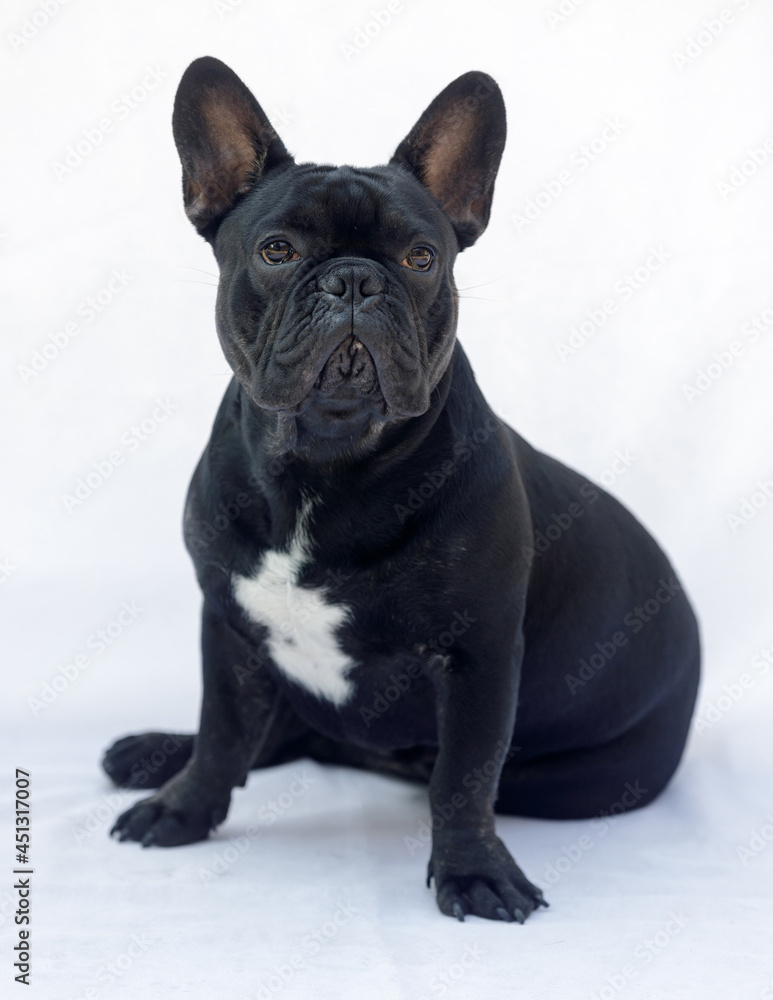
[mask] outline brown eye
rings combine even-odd
[[[261,248],[260,253],[265,262],[272,265],[293,262],[300,259],[300,255],[295,250],[287,241],[277,240],[268,243]]]
[[[431,267],[434,257],[434,253],[429,247],[423,246],[418,246],[413,248],[401,263],[402,266],[419,271],[427,271]]]

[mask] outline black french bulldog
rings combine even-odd
[[[249,770],[305,757],[428,782],[433,835],[430,869],[442,913],[521,922],[544,901],[495,834],[494,812],[553,818],[580,818],[644,806],[661,792],[680,761],[696,696],[700,655],[696,618],[664,553],[632,515],[602,489],[533,448],[490,411],[455,336],[458,300],[452,272],[457,253],[473,244],[486,228],[506,130],[502,95],[491,77],[474,71],[455,80],[432,102],[387,165],[368,169],[295,163],[248,88],[219,60],[202,57],[188,67],[176,96],[172,127],[182,163],[185,212],[213,250],[221,271],[216,311],[219,338],[234,375],[188,493],[184,531],[204,596],[202,639],[204,695],[197,737],[150,733],[120,739],[105,755],[104,768],[119,785],[160,789],[122,814],[111,832],[146,845],[173,846],[200,840],[226,818],[232,787],[245,785]]]

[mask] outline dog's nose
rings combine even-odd
[[[359,291],[362,297],[369,297],[383,293],[385,289],[384,283],[381,279],[375,272],[368,270],[365,275],[359,281]]]
[[[321,291],[334,296],[340,297],[344,295],[347,289],[346,283],[340,275],[334,272],[325,275],[318,281],[318,285]]]
[[[385,289],[384,283],[380,276],[371,268],[366,265],[348,265],[334,268],[318,280],[318,288],[327,294],[340,298],[351,299],[355,302],[383,293]]]

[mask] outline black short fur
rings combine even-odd
[[[232,787],[244,784],[249,770],[305,756],[428,782],[434,832],[430,870],[443,913],[522,921],[544,901],[494,833],[494,811],[563,819],[646,805],[665,787],[681,757],[696,696],[700,656],[696,618],[665,554],[631,514],[597,485],[535,450],[491,412],[455,337],[457,314],[453,259],[485,230],[505,136],[504,106],[497,84],[483,73],[464,74],[435,99],[386,166],[369,169],[295,164],[250,92],[225,65],[208,57],[192,64],[179,86],[174,117],[187,215],[212,246],[221,271],[216,314],[219,338],[234,372],[188,494],[184,532],[204,596],[202,628],[204,695],[197,738],[154,733],[122,739],[107,752],[103,766],[120,785],[161,790],[121,815],[114,828],[120,837],[168,847],[202,838],[226,816]],[[234,597],[234,575],[252,575],[268,550],[285,551],[305,515],[309,554],[295,583],[350,611],[335,639],[354,665],[349,675],[355,694],[340,705],[295,683],[272,658],[269,629],[250,620]]]

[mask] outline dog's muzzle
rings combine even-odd
[[[380,393],[378,377],[375,364],[370,352],[355,335],[351,334],[333,351],[320,372],[314,387],[323,396],[331,398],[343,398],[370,397]]]

